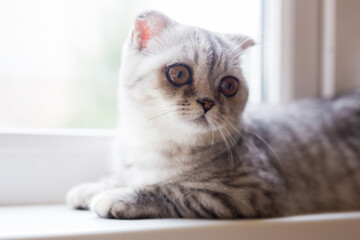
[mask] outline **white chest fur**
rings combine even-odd
[[[154,184],[170,178],[181,173],[184,169],[181,163],[175,159],[168,156],[164,152],[168,151],[171,147],[167,142],[162,140],[158,133],[154,131],[141,131],[139,126],[137,129],[121,129],[120,134],[117,140],[116,152],[116,156],[114,160],[114,168],[117,179],[118,177],[127,186],[133,187]]]

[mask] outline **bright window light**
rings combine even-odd
[[[60,1],[50,0],[1,0],[0,6],[0,128],[115,128],[117,119],[117,82],[122,44],[127,36],[134,18],[140,12],[147,9],[155,9],[160,10],[179,22],[199,26],[214,31],[248,34],[260,43],[261,29],[261,0],[238,0],[196,1],[184,0],[179,2],[160,0],[126,0],[122,1],[114,0],[64,0]],[[261,47],[255,47],[244,60],[244,65],[251,92],[250,98],[254,103],[261,100]]]

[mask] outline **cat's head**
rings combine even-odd
[[[205,132],[224,127],[235,126],[238,122],[247,101],[248,89],[240,67],[240,56],[246,49],[255,43],[249,38],[242,35],[221,34],[208,31],[196,27],[184,25],[176,22],[159,12],[151,11],[142,14],[136,19],[134,28],[130,34],[125,45],[120,76],[120,111],[124,108],[123,114],[128,114],[124,111],[132,111],[137,116],[147,121],[158,121],[171,127],[176,127],[182,131]]]

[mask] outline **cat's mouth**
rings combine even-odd
[[[196,124],[200,124],[202,125],[204,124],[209,125],[209,123],[205,115],[206,114],[202,114],[201,116],[193,120]]]

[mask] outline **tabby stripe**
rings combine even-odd
[[[155,189],[156,194],[150,190],[145,191],[141,191],[137,192],[137,201],[136,199],[137,204],[143,208],[147,208],[152,205],[157,205],[158,200],[162,193],[161,194],[161,189],[157,186]],[[165,208],[161,209],[166,212],[162,214],[160,211],[156,216],[153,216],[154,217],[161,217],[162,215],[167,216],[171,215],[169,209]],[[141,216],[136,216],[136,218],[151,218],[152,216],[153,215],[146,215],[146,214]]]
[[[229,62],[228,58],[225,58],[224,63],[224,67],[223,72],[226,72],[228,67]]]
[[[203,205],[201,201],[199,201],[196,197],[192,195],[190,198],[191,201],[197,203],[199,207],[199,208],[206,214],[202,216],[206,217],[204,216],[206,215],[213,218],[219,218],[213,211],[207,208]]]
[[[214,182],[214,180],[219,180],[223,183],[226,184],[227,182],[226,180],[232,180],[233,178],[237,178],[236,179],[249,177],[250,173],[248,172],[244,172],[237,174],[233,174],[226,179],[224,180],[224,175],[228,174],[229,172],[229,170],[225,170],[223,171],[220,171],[209,173],[209,175],[212,175],[206,178],[203,178],[199,181],[201,182],[208,183],[209,181]],[[221,181],[222,179],[223,181]]]
[[[335,133],[333,129],[327,133],[327,137],[330,143],[332,149],[334,149],[333,153],[337,155],[337,161],[340,161],[345,163],[345,164],[341,166],[345,166],[345,171],[348,172],[349,170],[347,164],[348,166],[348,159],[345,154],[343,150],[339,145],[339,142],[336,141]],[[332,181],[336,183],[336,179],[332,179],[334,180]],[[338,193],[337,194],[338,198],[340,197]],[[333,128],[334,128],[334,126],[330,126]],[[334,121],[333,119],[332,122]]]
[[[276,204],[275,203],[275,198],[274,193],[268,190],[264,190],[266,191],[263,191],[263,196],[264,196],[269,200],[270,204],[269,209],[270,207],[269,212],[270,212],[274,215],[275,215],[279,216],[280,214],[280,210],[278,209]]]
[[[252,173],[251,175],[249,170],[248,172],[242,172],[234,174],[232,174],[230,179],[234,179],[234,178],[238,179],[248,177],[254,176]],[[224,173],[219,173],[221,174],[225,174],[225,170]],[[241,167],[240,165],[239,167]]]
[[[329,158],[326,151],[325,152],[326,147],[324,141],[327,141],[327,136],[323,134],[322,135],[321,140],[318,141],[318,147],[319,153],[318,157],[319,167],[321,169],[321,173],[325,176],[324,179],[327,179],[328,182],[331,178],[331,177],[329,173],[329,167],[326,160]],[[327,198],[331,199],[330,202],[338,202],[338,197],[337,191],[333,184],[327,182],[326,186],[330,194],[327,195]],[[322,132],[326,131],[323,129],[321,129],[321,133]]]
[[[270,134],[271,135],[269,131],[268,126],[265,126],[263,122],[254,119],[254,120],[251,121],[254,122],[257,129],[257,131],[252,129],[251,130],[258,134],[257,132],[261,133],[261,137],[264,138],[262,139],[268,143],[266,144],[262,141],[261,141],[254,135],[250,133],[250,135],[252,138],[255,146],[259,146],[259,149],[264,149],[268,158],[268,160],[271,165],[278,174],[280,178],[284,180],[285,187],[289,189],[289,184],[288,177],[284,171],[284,170],[281,165],[281,161],[276,154],[275,149],[272,149],[268,146],[271,146],[269,139]],[[248,132],[249,133],[245,128],[244,131]]]
[[[190,189],[188,189],[180,185],[176,185],[177,189],[181,192],[182,197],[178,199],[180,199],[180,202],[182,198],[183,199],[182,203],[184,204],[185,209],[182,208],[182,211],[185,212],[186,212],[186,208],[188,210],[190,210],[190,212],[194,214],[198,217],[201,217],[201,214],[193,209],[193,208],[187,198],[188,198],[189,192]]]
[[[355,159],[351,158],[347,160],[349,161],[345,161],[345,166],[349,177],[352,178],[352,184],[355,191],[360,195],[360,190],[359,179],[357,178],[358,170],[358,169],[351,166],[350,161],[352,161]],[[352,142],[347,141],[347,139],[344,139],[343,141],[347,146],[351,148],[353,152],[358,149],[356,145],[355,147]],[[359,155],[360,154],[356,155],[359,156]]]
[[[220,69],[221,64],[223,63],[222,58],[223,60],[223,53],[221,50],[220,54],[217,64],[216,68],[219,69]]]
[[[195,209],[189,201],[188,196],[184,196],[184,203],[188,210],[190,210],[190,212],[194,213],[196,217],[200,218],[204,218],[204,216],[196,209]]]
[[[337,125],[337,120],[334,120],[336,133],[341,136],[341,143],[342,143],[349,148],[350,148],[351,151],[357,155],[358,158],[359,154],[359,150],[358,146],[354,146],[353,143],[350,142],[348,138],[349,134],[350,136],[354,133],[349,132],[349,130],[345,127],[343,127],[338,124]],[[357,184],[358,180],[356,177],[356,174],[353,173],[357,171],[352,167],[350,163],[353,159],[353,158],[349,157],[351,158],[346,158],[344,162],[345,162],[344,166],[349,177],[352,178],[352,186],[357,193],[360,193],[360,186]]]
[[[164,200],[173,211],[176,215],[177,217],[182,218],[183,218],[183,216],[178,209],[176,205],[176,203],[174,203],[172,198],[173,196],[172,192],[169,188],[167,192],[166,190],[168,189],[163,188],[161,189],[163,190],[159,192],[161,192],[160,198]],[[169,191],[170,191],[172,193],[169,193]]]
[[[298,141],[301,145],[301,152],[303,153],[306,158],[307,163],[308,163],[306,168],[313,166],[319,166],[318,162],[319,160],[317,156],[316,162],[315,160],[314,162],[313,155],[311,152],[306,149],[309,149],[303,146],[307,145],[299,138],[298,137]],[[315,131],[308,122],[306,122],[299,120],[298,115],[294,116],[295,115],[291,115],[291,117],[296,123],[304,128],[305,132],[313,133]],[[321,189],[320,183],[315,177],[311,177],[312,181],[308,181],[311,185],[308,186],[312,186],[312,189],[315,193],[316,189]],[[318,210],[322,205],[321,201],[317,197],[313,197],[311,200]],[[320,155],[320,156],[325,154],[324,153],[322,149],[320,149],[321,154]],[[318,174],[322,173],[322,171],[318,168]],[[323,159],[319,161],[323,162]],[[316,194],[311,195],[315,196]]]
[[[221,202],[222,206],[228,210],[232,215],[233,213],[233,217],[244,217],[243,215],[239,213],[237,207],[232,203],[227,194],[213,191],[206,189],[193,189],[191,190],[202,192],[207,194],[213,198],[217,199]]]
[[[342,149],[338,146],[337,138],[333,128],[336,127],[333,125],[327,128],[330,129],[327,133],[328,140],[330,141],[332,149],[334,149],[335,154],[338,155],[338,159],[346,161],[347,159],[345,154]],[[331,122],[333,122],[336,120],[332,118]]]
[[[177,216],[177,217],[182,218],[183,218],[183,216],[180,212],[176,206],[176,204],[165,195],[163,196],[166,202],[171,206],[173,211],[174,211]]]
[[[339,135],[343,137],[341,140],[343,140],[353,152],[357,154],[355,155],[358,156],[360,155],[360,148],[349,139],[348,140],[349,135],[350,137],[354,135],[353,129],[350,129],[346,126],[344,125],[348,123],[346,122],[343,123],[343,124],[335,126],[335,129],[339,130],[336,132],[340,134]],[[357,138],[353,140],[357,140],[360,144],[360,139],[357,139]],[[336,122],[335,120],[334,122]]]
[[[209,77],[213,75],[213,70],[214,70],[217,57],[215,46],[215,45],[211,38],[210,34],[206,33],[207,34],[206,38],[209,44],[209,50],[208,48],[209,53],[208,57],[209,57],[210,66],[208,74]]]
[[[261,184],[257,183],[248,183],[250,184],[242,183],[227,183],[227,187],[228,186],[235,188],[241,188],[243,189],[248,188],[252,188],[257,189],[261,188]]]
[[[338,156],[340,161],[345,161],[347,164],[349,159],[346,157],[348,157],[346,153],[344,151],[339,145],[340,143],[342,143],[337,141],[337,136],[335,135],[339,135],[339,128],[335,123],[338,120],[336,120],[333,115],[331,118],[331,122],[335,124],[329,127],[329,129],[332,129],[327,133],[328,138],[332,144],[332,147],[336,149],[335,152]],[[340,135],[341,136],[341,140],[345,140],[345,136]]]
[[[200,202],[199,201],[199,205],[202,211],[203,211],[211,217],[216,219],[220,218],[219,217],[214,211],[207,208]]]
[[[198,52],[195,48],[194,50],[194,59],[195,65],[198,65],[198,62],[199,56]]]
[[[222,61],[223,59],[223,49],[227,48],[226,47],[226,45],[220,37],[215,35],[215,39],[220,47],[220,57],[219,55],[218,60],[216,68],[219,69],[221,64],[225,61]],[[224,70],[223,72],[225,72]]]
[[[160,200],[164,200],[167,203],[169,203],[165,206],[171,207],[174,213],[180,218],[182,218],[183,217],[178,210],[176,206],[172,200],[169,198],[173,195],[169,193],[163,185],[163,187],[157,186],[155,187],[156,197],[162,199]],[[172,211],[166,207],[166,211],[169,213]],[[169,215],[171,215],[170,213]]]
[[[285,129],[284,130],[289,134],[292,143],[293,141],[296,145],[293,153],[296,157],[297,161],[291,161],[298,166],[294,169],[297,169],[297,174],[300,175],[300,179],[299,179],[295,180],[298,181],[303,180],[307,187],[313,186],[314,182],[312,178],[309,178],[308,174],[304,170],[303,166],[301,166],[301,163],[307,160],[309,163],[309,161],[312,157],[306,150],[301,140],[296,133],[289,125],[285,124],[281,126]]]
[[[253,192],[251,191],[250,193],[249,200],[252,207],[255,212],[255,216],[253,217],[260,217],[264,214],[260,213],[264,211],[260,208],[260,207],[258,203],[258,199],[257,195]]]
[[[321,162],[323,163],[324,168],[323,173],[325,176],[326,181],[328,181],[327,185],[330,192],[331,193],[327,196],[332,199],[331,202],[339,202],[339,194],[333,183],[334,181],[333,177],[329,174],[328,173],[330,172],[331,166],[330,167],[327,160],[329,156],[324,150],[324,158]],[[323,150],[328,149],[332,149],[333,153],[338,154],[336,149],[334,149],[334,143],[329,136],[326,129],[330,128],[326,124],[322,124],[322,132],[324,133],[322,137],[323,141],[319,141],[319,143],[322,147]]]

